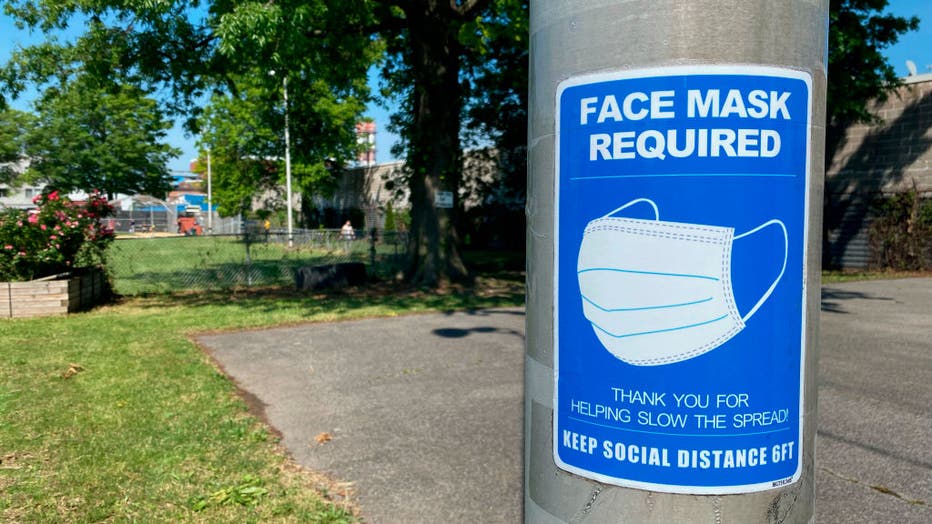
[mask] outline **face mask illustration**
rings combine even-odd
[[[783,221],[772,219],[742,234],[734,235],[734,228],[686,223],[661,221],[659,211],[654,201],[640,197],[589,223],[585,229],[579,252],[577,270],[583,312],[603,346],[617,358],[634,365],[649,366],[673,363],[693,358],[718,347],[741,331],[747,322],[766,301],[778,284],[786,268],[788,244],[787,231]],[[770,226],[778,226],[783,230],[784,246],[783,267],[770,286],[753,307],[742,316],[735,305],[731,277],[731,255],[733,242]],[[653,209],[655,220],[630,219],[610,216],[638,203],[649,204]]]

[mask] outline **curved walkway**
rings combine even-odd
[[[267,420],[284,435],[282,443],[300,464],[354,483],[365,520],[375,523],[510,523],[521,522],[524,313],[519,308],[375,319],[206,336],[198,339],[243,388],[264,404]],[[817,447],[817,523],[926,523],[932,519],[932,278],[833,284],[823,288],[821,334],[819,427]],[[333,440],[320,444],[315,437],[327,432]]]
[[[374,523],[513,523],[521,521],[524,311],[517,308],[361,320],[198,337],[198,341],[209,350],[232,378],[264,404],[266,418],[283,436],[282,442],[299,464],[353,483],[365,520]],[[315,437],[327,432],[333,439],[320,445]]]

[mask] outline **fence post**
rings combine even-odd
[[[246,267],[246,279],[247,287],[251,287],[252,283],[251,264],[251,253],[250,255],[251,240],[248,225],[243,229],[244,233],[245,252],[246,258],[245,257]]]
[[[376,266],[376,252],[377,230],[374,226],[370,229],[370,233],[369,237],[370,241],[369,249],[370,267],[372,272],[375,272]]]

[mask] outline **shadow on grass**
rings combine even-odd
[[[155,269],[137,272],[127,275],[116,275],[114,279],[117,292],[125,296],[142,294],[216,290],[225,291],[238,288],[254,287],[261,288],[274,286],[284,288],[294,285],[296,272],[300,267],[314,266],[349,260],[350,258],[336,259],[332,256],[322,255],[318,257],[306,257],[298,259],[276,260],[256,260],[248,265],[236,262],[221,263],[176,269]],[[375,276],[391,274],[396,264],[391,260],[376,260]]]
[[[123,301],[133,301],[137,307],[146,308],[184,307],[195,308],[215,306],[219,304],[234,305],[251,313],[270,313],[285,307],[291,308],[297,306],[305,309],[305,317],[326,314],[338,314],[375,307],[384,308],[386,312],[401,313],[409,311],[431,310],[449,312],[465,310],[474,314],[479,309],[516,306],[524,303],[524,276],[506,273],[490,277],[479,277],[474,284],[467,286],[453,286],[439,290],[414,288],[395,281],[374,280],[364,285],[337,290],[306,292],[296,290],[292,285],[204,290],[192,290],[183,292],[142,294],[132,297],[123,297]]]
[[[268,261],[256,261],[249,265],[238,263],[219,263],[208,266],[169,270],[154,270],[134,273],[127,276],[119,276],[115,278],[117,291],[122,294],[127,295],[161,292],[219,289],[223,290],[248,286],[285,286],[294,283],[294,272],[299,267],[318,264],[327,259],[322,258],[318,260]]]

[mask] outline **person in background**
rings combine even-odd
[[[355,240],[355,232],[350,220],[347,220],[345,224],[341,227],[341,237],[345,240]]]

